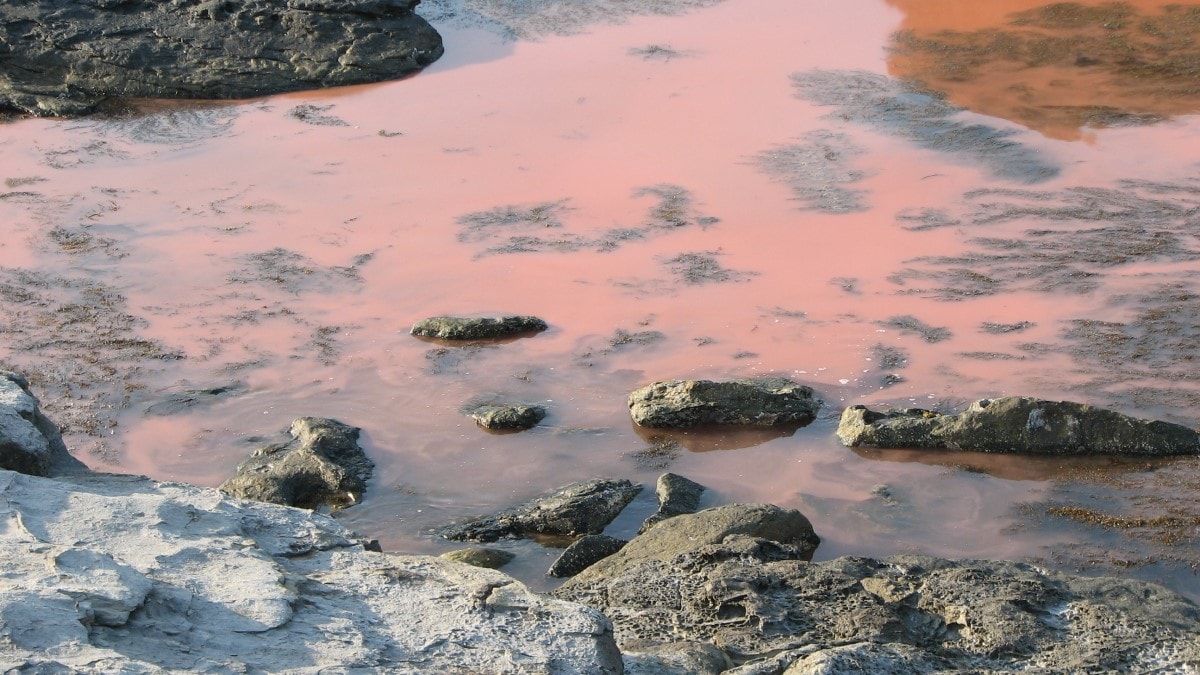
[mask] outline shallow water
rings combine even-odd
[[[1195,181],[1200,119],[1179,107],[1154,123],[1045,133],[1003,118],[962,111],[894,79],[896,30],[980,30],[1008,14],[913,13],[906,3],[729,0],[670,16],[630,16],[617,25],[527,19],[502,29],[459,6],[435,5],[448,54],[423,74],[398,82],[221,104],[147,103],[145,114],[69,121],[27,120],[0,126],[0,213],[9,234],[0,244],[0,298],[11,321],[0,364],[28,374],[77,455],[95,467],[217,486],[262,437],[277,434],[297,415],[329,416],[360,427],[378,470],[363,503],[338,516],[393,551],[438,552],[457,547],[427,534],[436,525],[502,508],[587,476],[629,477],[649,487],[610,532],[629,535],[653,508],[653,480],[666,468],[710,486],[707,502],[764,501],[804,510],[824,540],[816,558],[916,551],[953,557],[994,557],[1159,580],[1195,598],[1200,467],[1195,459],[1122,462],[845,449],[832,436],[838,412],[849,403],[954,409],[976,398],[1010,393],[1077,400],[1196,425],[1200,184]],[[682,434],[678,452],[644,453],[658,435],[632,427],[624,402],[629,391],[656,379],[763,376],[786,375],[814,387],[827,403],[819,421],[794,433]],[[543,334],[498,345],[458,347],[417,340],[407,328],[426,315],[538,314],[552,326]],[[487,434],[459,409],[479,396],[543,403],[551,412],[541,427],[519,434]],[[539,588],[554,552],[524,541],[509,570]],[[230,391],[166,415],[169,394],[230,385]],[[1125,518],[1119,521],[1068,517],[1092,512]]]

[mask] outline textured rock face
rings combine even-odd
[[[352,505],[360,501],[374,467],[357,443],[360,430],[332,419],[307,417],[295,420],[290,429],[292,440],[285,444],[274,444],[260,448],[238,467],[237,475],[220,486],[221,490],[236,497],[305,508]]]
[[[762,538],[736,534],[664,559],[644,558],[631,564],[604,569],[607,558],[565,584],[554,594],[598,608],[613,620],[618,641],[632,666],[662,661],[657,650],[669,647],[676,663],[689,653],[699,672],[722,672],[709,650],[716,648],[735,669],[724,672],[747,674],[1027,672],[1151,672],[1161,668],[1185,668],[1200,663],[1200,608],[1161,587],[1139,582],[1048,574],[1027,565],[1005,562],[943,560],[918,556],[901,556],[880,560],[845,558],[813,564],[798,559],[803,549]],[[682,516],[662,523],[631,542],[626,549],[678,521],[696,516]]]
[[[935,448],[1004,453],[1146,455],[1200,454],[1200,432],[1182,425],[1134,418],[1112,411],[1077,403],[1048,401],[1025,397],[1004,397],[976,401],[966,410],[952,416],[917,409],[879,413],[860,406],[853,406],[843,411],[837,434],[847,446],[871,446],[883,448]]]
[[[565,486],[549,496],[537,499],[520,506],[469,522],[444,528],[440,534],[445,538],[458,541],[492,542],[502,538],[519,538],[533,535],[576,536],[601,533],[642,489],[641,485],[634,484],[627,480],[594,479]]]
[[[26,672],[305,672],[359,670],[364,672],[619,673],[621,664],[608,621],[594,610],[536,595],[508,576],[433,557],[389,555],[364,551],[360,540],[328,517],[280,506],[229,499],[217,491],[126,476],[84,474],[53,480],[0,471],[0,550],[6,569],[0,581],[0,664]]]
[[[681,380],[657,382],[631,393],[628,402],[632,420],[640,426],[656,428],[688,428],[705,424],[770,426],[792,424],[803,425],[812,421],[821,404],[811,388],[783,378],[763,378],[720,382],[701,380]]]
[[[548,326],[544,320],[533,316],[506,316],[502,317],[468,318],[460,317],[433,317],[422,320],[413,325],[410,331],[411,335],[448,340],[486,340],[507,338],[546,330]]]
[[[18,374],[0,370],[0,468],[41,476],[75,472],[84,470],[84,465],[69,454],[63,442],[57,426],[41,413],[38,399],[31,394],[27,380]]]
[[[105,98],[244,98],[288,91],[380,81],[407,75],[433,62],[443,53],[441,38],[431,26],[412,12],[416,0],[165,0],[38,0],[0,3],[0,106],[38,115],[66,116],[84,114]]]

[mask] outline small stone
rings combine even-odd
[[[702,485],[684,477],[671,473],[665,473],[660,476],[656,485],[656,493],[659,504],[658,510],[644,521],[639,530],[640,535],[657,523],[672,517],[688,513],[694,513],[699,507],[700,499],[706,488]]]
[[[480,426],[490,430],[525,430],[535,426],[546,416],[546,409],[539,405],[483,405],[474,410],[471,415]]]
[[[491,340],[517,336],[547,330],[548,324],[542,319],[532,316],[513,316],[478,318],[450,317],[443,316],[424,319],[414,324],[410,331],[411,335],[446,340]]]
[[[588,535],[581,538],[569,546],[549,568],[548,575],[558,578],[562,578],[574,576],[598,561],[616,553],[626,545],[627,541],[604,535]]]
[[[760,378],[718,382],[703,380],[680,380],[656,382],[630,394],[628,404],[633,421],[641,426],[656,428],[688,428],[700,425],[729,425],[770,426],[792,424],[803,425],[811,422],[822,404],[811,388],[784,378]]]
[[[440,557],[478,567],[490,569],[498,569],[504,566],[516,556],[512,553],[502,549],[487,547],[473,547],[448,552],[441,555]]]

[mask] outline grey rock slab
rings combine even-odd
[[[292,438],[288,443],[267,445],[256,450],[237,468],[237,475],[220,485],[221,490],[235,497],[305,508],[352,505],[360,501],[375,466],[358,444],[359,429],[328,418],[303,417],[295,420],[288,431]]]
[[[625,545],[627,541],[604,535],[586,535],[568,546],[549,568],[547,574],[552,577],[561,578],[574,576],[596,562],[617,552]]]
[[[547,410],[543,407],[535,405],[516,404],[512,405],[483,405],[476,408],[470,414],[478,425],[486,429],[500,431],[516,431],[529,429],[535,426],[545,418]]]
[[[247,98],[283,92],[381,81],[411,74],[436,60],[444,52],[439,34],[412,10],[416,0],[291,0],[282,3],[265,0],[92,0],[35,0],[0,4],[0,107],[37,115],[66,116],[86,114],[107,98],[176,98],[209,99]]]
[[[622,664],[609,621],[595,610],[535,594],[504,574],[433,557],[391,555],[366,551],[362,540],[327,516],[298,509],[230,498],[219,491],[128,476],[81,474],[54,480],[0,470],[0,555],[6,564],[0,583],[0,664],[25,672],[309,672],[353,670],[365,672],[620,673]]]
[[[974,401],[966,411],[951,415],[917,409],[876,412],[858,404],[843,410],[837,433],[846,446],[870,446],[882,448],[932,448],[987,452],[1065,455],[1133,455],[1146,456],[1192,454],[1200,453],[1200,431],[1181,425],[1135,418],[1114,411],[1077,403],[1014,396]]]
[[[510,316],[477,318],[440,316],[424,319],[414,324],[410,331],[411,335],[446,340],[492,340],[519,336],[544,331],[549,327],[544,320],[533,316]]]
[[[645,520],[639,530],[639,535],[659,522],[678,515],[696,512],[699,507],[701,497],[706,488],[702,485],[684,477],[671,473],[664,473],[658,479],[656,485],[656,494],[659,505],[657,511]]]
[[[443,528],[439,534],[449,540],[489,542],[504,538],[518,538],[539,535],[574,537],[590,534],[600,534],[643,488],[624,479],[592,479],[568,485],[549,495],[499,513]]]
[[[737,425],[770,426],[794,424],[803,426],[813,420],[822,402],[815,398],[811,388],[784,378],[772,377],[726,381],[690,380],[660,381],[634,391],[629,395],[628,404],[632,420],[642,427],[663,428],[689,428],[699,425]]]
[[[7,469],[29,474],[43,476],[76,472],[85,470],[84,464],[71,456],[64,443],[57,426],[41,413],[39,400],[31,393],[28,381],[21,375],[6,371],[0,371],[0,469]]]

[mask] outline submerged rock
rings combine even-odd
[[[633,421],[641,426],[657,428],[687,428],[706,424],[770,426],[792,424],[804,425],[812,421],[822,402],[815,398],[811,388],[784,378],[760,378],[719,382],[704,380],[678,380],[657,382],[631,393],[628,402]]]
[[[479,340],[498,339],[547,330],[548,326],[544,320],[533,316],[507,316],[503,317],[468,318],[460,317],[432,317],[417,322],[410,330],[411,335],[448,340]]]
[[[545,418],[546,410],[543,406],[517,404],[515,405],[482,405],[472,410],[471,415],[480,426],[490,430],[526,430],[535,426]]]
[[[292,439],[289,443],[268,445],[257,450],[238,467],[236,476],[222,484],[219,489],[232,496],[310,509],[322,506],[348,506],[359,502],[375,466],[358,445],[359,429],[331,419],[306,417],[294,420],[289,431]]]
[[[622,661],[613,641],[611,623],[595,610],[538,595],[504,574],[434,557],[367,552],[355,535],[328,517],[292,508],[232,499],[217,491],[129,476],[85,474],[53,480],[0,471],[0,501],[6,505],[0,547],[6,570],[0,581],[0,661],[8,668],[28,672],[304,672],[354,670],[395,673],[620,673]]]
[[[645,520],[639,530],[639,534],[643,533],[655,524],[672,517],[684,514],[693,513],[698,509],[701,497],[706,488],[702,485],[684,477],[671,473],[664,473],[658,479],[656,485],[656,494],[659,505],[657,511]]]
[[[71,456],[64,443],[57,426],[42,414],[39,400],[31,393],[28,382],[23,376],[7,371],[0,371],[0,468],[33,475],[44,476],[75,472],[84,470],[83,463]]]
[[[559,489],[549,496],[533,500],[523,505],[465,523],[443,528],[440,535],[450,540],[489,542],[504,538],[517,538],[535,535],[574,536],[600,533],[642,489],[642,485],[636,485],[625,479],[593,479],[572,484]]]
[[[37,115],[66,116],[85,114],[106,98],[177,98],[210,99],[245,98],[283,92],[394,79],[416,71],[442,56],[441,36],[413,10],[417,0],[290,0],[286,3],[263,0],[172,0],[168,2],[144,0],[36,0],[0,3],[0,107]]]
[[[504,566],[516,556],[512,553],[502,549],[487,547],[474,547],[447,552],[439,557],[482,568],[498,569]]]
[[[1200,454],[1200,431],[1177,424],[1133,418],[1113,411],[1071,402],[1055,402],[1026,397],[1003,397],[976,401],[962,413],[947,415],[919,409],[895,410],[884,413],[872,411],[861,405],[852,406],[843,411],[837,434],[846,446],[870,446],[882,448],[930,448],[1002,453],[1137,455],[1146,456]]]
[[[574,576],[593,564],[617,552],[626,545],[627,541],[604,535],[586,535],[573,543],[558,557],[548,570],[547,574],[552,577],[561,578]]]

